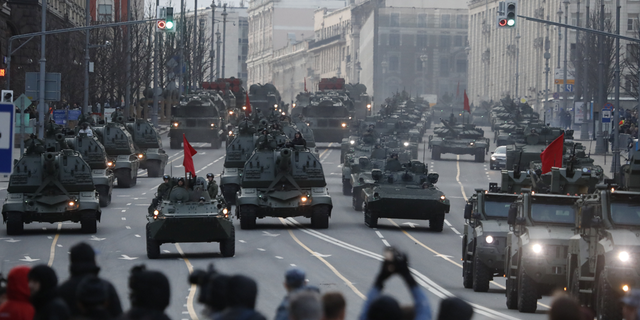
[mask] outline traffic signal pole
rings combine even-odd
[[[158,124],[158,96],[157,89],[159,88],[158,79],[158,58],[159,60],[158,47],[159,45],[158,40],[159,36],[157,31],[154,34],[154,39],[153,43],[154,47],[154,75],[153,98],[153,108],[151,117],[153,126],[157,128]],[[159,0],[156,0],[156,12],[158,12],[157,8],[159,7]],[[144,110],[145,112],[148,106],[144,106]],[[145,113],[145,117],[147,116]]]
[[[39,82],[39,98],[38,102],[39,116],[38,122],[39,122],[38,138],[43,140],[44,126],[45,121],[44,117],[46,104],[45,99],[45,87],[46,65],[46,36],[43,34],[41,37],[41,52]],[[41,29],[44,34],[46,30],[47,0],[42,0],[41,14]],[[21,121],[25,121],[22,118]]]

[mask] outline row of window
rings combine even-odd
[[[467,73],[467,61],[464,59],[457,59],[454,61],[450,61],[454,59],[446,57],[439,59],[439,77],[448,77],[451,72],[462,73]],[[388,72],[399,72],[401,69],[401,57],[394,55],[388,56]],[[420,57],[416,57],[411,68],[415,70],[420,73],[424,71],[428,71],[430,65],[434,65],[428,60],[423,62]],[[451,67],[455,67],[452,71]],[[412,63],[409,60],[408,63]]]
[[[391,33],[389,34],[380,34],[378,44],[381,45],[385,45],[394,47],[398,47],[403,45],[408,46],[415,46],[419,48],[434,47],[446,48],[455,47],[462,47],[467,45],[467,35],[443,35],[409,34]]]
[[[447,28],[468,29],[468,15],[453,15],[449,14],[431,15],[424,13],[418,13],[417,15],[414,13],[388,13],[388,27],[410,27],[425,28],[432,27]],[[383,17],[382,22],[383,26],[385,20]],[[436,21],[436,17],[439,17],[439,21]]]

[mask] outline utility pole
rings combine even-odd
[[[588,60],[586,52],[588,47],[588,36],[586,33],[582,41],[583,63],[583,76],[580,82],[583,88],[582,92],[583,94],[583,122],[581,128],[581,132],[580,139],[585,140],[589,139],[589,124],[588,119],[590,103],[590,96],[588,93],[588,75],[587,77],[588,70],[587,63],[588,65]],[[585,27],[588,28],[589,26],[589,4],[590,0],[586,0],[586,8]],[[578,20],[579,18],[579,8],[578,6]],[[579,32],[577,30],[577,35]]]
[[[567,69],[568,65],[567,61],[568,45],[568,36],[569,36],[567,27],[565,27],[564,48],[564,61],[563,65],[564,69],[563,74],[563,84],[562,88],[563,96],[563,107],[564,113],[568,113],[568,103],[567,80],[568,82],[567,75]],[[565,6],[565,24],[568,24],[568,6],[571,2],[568,0],[562,1]],[[562,115],[561,113],[560,119],[562,119]],[[562,120],[561,123],[562,125]]]
[[[132,44],[131,37],[132,25],[131,27],[127,27],[126,32],[126,77],[125,100],[125,111],[124,113],[128,118],[131,114],[131,106],[130,108],[131,100],[131,56]],[[127,0],[127,21],[131,21],[132,16],[131,11],[131,0]]]
[[[211,9],[212,9],[211,28],[211,41],[210,62],[210,74],[209,81],[212,82],[214,81],[214,57],[216,53],[214,49],[214,43],[213,39],[214,35],[215,19],[215,5],[214,0],[212,0]]]
[[[562,36],[562,30],[559,26],[558,29],[558,38],[557,65],[557,69],[560,69],[561,65],[560,64]],[[559,117],[559,109],[557,113],[556,113],[554,109],[552,120],[554,124],[559,126],[558,115]],[[561,7],[560,7],[557,13],[558,15],[558,22],[562,24],[562,15],[563,13]],[[558,83],[556,86],[556,92],[559,93],[560,91],[560,86]],[[555,76],[554,74],[554,78],[555,80]]]
[[[598,34],[598,79],[597,84],[598,96],[597,103],[594,107],[594,111],[597,110],[601,115],[602,108],[606,100],[604,88],[604,59],[603,54],[604,36]],[[603,136],[602,126],[601,122],[597,122],[598,120],[594,118],[594,131],[596,135],[596,154],[605,154],[607,149],[606,142],[606,137]],[[600,5],[601,9],[600,14],[600,25],[599,27],[600,31],[604,31],[604,0],[600,0]]]
[[[84,60],[85,58],[84,73],[85,71],[84,78],[84,89],[83,110],[83,114],[88,112],[89,92],[89,68],[90,58],[89,54],[90,36],[90,30],[86,30],[85,35],[85,55]],[[85,18],[86,26],[90,25],[91,18],[90,13],[90,0],[86,0],[85,7]],[[44,4],[45,0],[43,0]]]
[[[191,73],[192,80],[191,80],[193,88],[198,87],[196,83],[197,83],[197,78],[196,73],[198,69],[198,60],[199,56],[198,45],[198,2],[199,1],[195,0],[194,24],[194,41],[192,55],[193,53],[193,60],[192,64]]]
[[[183,48],[185,32],[184,9],[184,0],[181,0],[181,22],[178,26],[179,38],[178,36],[179,42],[179,57],[180,55],[179,64],[179,89],[178,96],[182,95],[184,88],[184,72],[183,74],[184,66],[184,53]]]
[[[223,6],[223,14],[222,12],[223,20],[223,29],[222,50],[222,76],[220,77],[224,78],[225,76],[225,66],[226,46],[226,21],[228,13],[226,11],[227,4],[225,3]]]
[[[620,56],[619,48],[620,46],[620,39],[616,37],[615,42],[616,49],[615,60],[615,92],[614,117],[612,127],[614,137],[612,151],[613,155],[611,172],[618,185],[621,185],[621,177],[619,173],[620,165],[619,133],[620,109]],[[616,34],[620,36],[620,0],[616,0]]]
[[[220,60],[221,54],[220,56],[221,40],[221,34],[219,30],[219,26],[218,25],[218,29],[216,32],[216,52],[218,53],[216,56],[216,78],[221,78],[220,67]]]
[[[46,55],[45,57],[46,49],[46,35],[43,34],[41,37],[41,54],[39,76],[39,98],[38,102],[39,116],[39,123],[38,138],[43,139],[44,128],[45,122],[45,110],[46,106],[45,97],[45,87],[46,65]],[[41,15],[41,25],[42,33],[46,31],[47,0],[42,0]]]
[[[551,57],[550,52],[550,42],[549,25],[546,25],[546,35],[544,44],[545,54],[544,52],[545,66],[545,104],[543,109],[544,111],[544,120],[546,126],[546,115],[548,112],[548,107],[549,85],[549,74],[550,72],[549,61]],[[547,16],[547,20],[549,20],[549,16]],[[553,112],[550,113],[553,114]]]
[[[518,30],[518,33],[515,38],[516,42],[516,49],[515,47],[516,53],[516,63],[515,84],[515,92],[514,97],[518,102],[519,104],[520,98],[518,94],[519,84],[519,45],[520,35]]]
[[[158,95],[157,91],[159,88],[158,70],[159,66],[158,62],[159,56],[159,41],[158,43],[159,36],[158,32],[154,32],[154,61],[153,65],[154,73],[153,99],[152,122],[153,126],[157,128],[158,126]],[[159,6],[159,0],[156,0],[156,13]]]

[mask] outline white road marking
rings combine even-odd
[[[128,203],[125,205],[129,206],[133,203]],[[135,199],[137,199],[136,197]]]
[[[449,221],[445,219],[444,221],[447,226],[451,227],[453,225],[449,222],[447,222]]]
[[[390,245],[386,239],[382,239],[383,244],[385,244],[385,246],[390,247]]]
[[[23,256],[26,257],[22,259],[18,259],[21,261],[28,262],[33,262],[41,260],[39,259],[34,259],[29,256]]]
[[[125,226],[126,229],[131,229],[131,227],[129,226]]]
[[[279,256],[275,256],[275,258],[279,259],[283,259],[283,257]]]
[[[317,252],[313,252],[313,255],[316,256],[324,258],[332,256],[329,254],[322,254]]]
[[[117,259],[125,260],[129,260],[129,261],[137,259],[139,257],[130,257],[127,255],[121,255],[121,257]]]
[[[257,248],[258,251],[263,251],[261,252],[267,251],[265,249],[261,248]]]
[[[125,220],[126,220],[126,217],[123,217],[120,219]]]
[[[383,239],[384,238],[382,234],[381,235],[380,231],[375,231],[375,232],[378,236],[379,238]]]
[[[241,243],[246,243],[246,241],[244,240],[237,240]]]
[[[276,237],[280,235],[281,234],[273,234],[267,231],[263,231],[263,236]]]
[[[134,236],[140,238],[141,236],[139,234],[135,234]]]
[[[412,228],[415,228],[416,225],[420,225],[419,224],[412,222],[404,222],[406,223],[402,223],[408,225]]]
[[[456,228],[452,227],[451,226],[452,231],[457,234],[460,235],[461,234]]]
[[[121,212],[126,212],[126,209],[122,209],[124,210],[121,210]]]

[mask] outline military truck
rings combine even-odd
[[[299,145],[292,148],[275,148],[261,143],[244,165],[240,189],[237,194],[236,203],[236,213],[242,229],[253,229],[256,225],[256,218],[273,217],[291,217],[302,216],[311,219],[311,225],[315,228],[328,228],[332,207],[332,202],[327,189],[324,173],[318,155]]]
[[[233,205],[236,201],[236,192],[240,190],[241,178],[245,163],[251,155],[255,147],[254,138],[255,132],[255,128],[250,121],[245,120],[240,123],[237,132],[238,132],[227,146],[223,170],[220,176],[220,186],[221,192],[227,202]]]
[[[125,126],[127,130],[132,136],[137,153],[143,156],[139,158],[140,162],[140,169],[146,169],[149,177],[159,177],[163,176],[168,160],[168,156],[162,146],[162,141],[156,129],[145,119],[136,119],[132,122],[127,122]]]
[[[622,319],[620,299],[627,291],[640,285],[640,274],[637,259],[640,246],[640,152],[636,151],[629,164],[623,166],[624,182],[620,188],[614,184],[599,184],[596,192],[582,196],[576,203],[575,235],[569,241],[566,278],[567,290],[585,306],[590,307],[600,319],[612,320]]]
[[[546,189],[551,193],[543,193],[529,189],[522,189],[520,194],[509,210],[507,222],[511,226],[507,239],[505,268],[506,276],[506,302],[509,309],[517,309],[521,312],[535,312],[538,299],[557,288],[566,287],[567,256],[569,243],[574,234],[575,220],[575,202],[580,198],[578,194],[585,194],[589,188],[587,181],[594,182],[590,173],[577,170],[568,173],[566,168],[552,167],[550,174],[550,181],[548,185],[532,173],[532,186],[538,190]]]
[[[95,127],[93,129],[99,141],[104,147],[109,159],[113,164],[113,169],[117,182],[117,186],[123,188],[129,188],[133,186],[137,183],[137,175],[141,159],[144,155],[136,153],[132,137],[122,124],[118,123],[110,122],[103,126]]]
[[[428,220],[430,229],[441,233],[444,224],[445,214],[449,212],[450,206],[449,199],[435,186],[440,176],[436,173],[429,173],[426,165],[418,161],[413,161],[395,170],[393,159],[386,162],[385,172],[379,169],[372,169],[371,176],[373,183],[362,189],[364,221],[367,226],[371,228],[377,227],[379,218],[405,219]]]
[[[282,109],[286,107],[282,100],[280,94],[276,87],[272,83],[263,84],[253,84],[249,87],[249,91],[250,101],[252,107],[252,111],[260,109],[262,113],[266,115],[273,110],[277,111],[279,113],[283,112],[288,113],[286,109]]]
[[[432,153],[432,159],[436,160],[440,160],[442,154],[446,153],[461,154],[466,154],[475,155],[475,162],[484,162],[485,156],[488,152],[490,145],[490,140],[484,137],[484,131],[472,124],[453,125],[451,121],[441,120],[443,127],[434,128],[434,134],[437,136],[430,135],[429,138],[428,146]]]
[[[170,149],[180,149],[182,145],[184,135],[190,143],[199,142],[211,143],[211,147],[218,150],[222,145],[222,141],[226,139],[223,129],[222,121],[220,112],[214,103],[209,99],[202,99],[199,97],[193,97],[187,103],[183,102],[179,105],[171,107],[171,124],[169,132],[170,144]]]
[[[38,145],[32,141],[25,154],[18,160],[10,177],[5,201],[2,208],[3,221],[6,223],[7,235],[18,235],[23,233],[25,224],[36,222],[46,222],[53,223],[66,221],[79,222],[83,233],[97,233],[97,223],[101,218],[101,211],[98,196],[92,178],[92,170],[77,151],[66,149],[59,152],[45,152],[42,144]]]
[[[218,242],[222,257],[231,257],[235,255],[235,230],[223,198],[219,197],[215,199],[210,198],[206,188],[206,181],[202,178],[198,178],[193,189],[188,189],[181,187],[173,187],[167,199],[155,199],[147,217],[146,232],[146,247],[148,259],[156,259],[160,257],[160,246],[164,243],[195,242]]]
[[[66,138],[67,145],[78,152],[91,168],[91,172],[94,185],[99,195],[100,206],[105,207],[110,204],[115,177],[113,170],[115,166],[114,162],[108,159],[104,146],[100,143],[96,137],[88,137],[85,133],[80,135]]]

